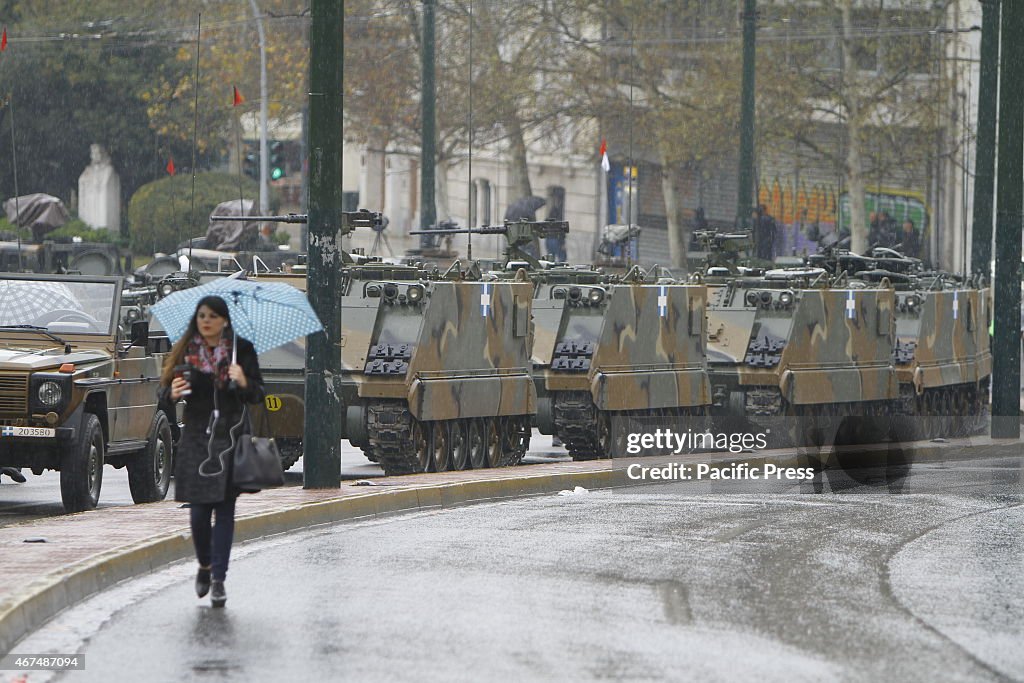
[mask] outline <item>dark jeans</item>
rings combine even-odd
[[[197,560],[201,566],[212,566],[212,580],[225,581],[233,538],[236,496],[229,496],[225,501],[215,504],[192,503],[190,507],[191,527]],[[216,511],[216,518],[211,531],[211,517]]]

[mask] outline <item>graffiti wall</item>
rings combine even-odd
[[[758,201],[776,221],[777,228],[774,251],[776,256],[799,256],[817,251],[818,245],[808,234],[848,233],[850,224],[849,195],[834,185],[825,183],[809,185],[775,177],[771,182],[761,182],[758,191]],[[885,211],[900,225],[909,217],[920,235],[927,230],[929,214],[922,194],[910,191],[870,188],[865,197],[865,208],[868,215]]]

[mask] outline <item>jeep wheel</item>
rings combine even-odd
[[[154,417],[147,439],[148,443],[147,447],[130,458],[127,463],[128,478],[131,495],[135,503],[148,503],[163,500],[168,492],[172,470],[173,438],[169,422],[163,411],[158,411]]]
[[[66,511],[70,513],[93,509],[97,506],[101,490],[104,459],[104,446],[102,429],[98,418],[89,412],[83,416],[82,428],[77,441],[68,443],[61,455],[60,464],[60,480],[62,501]]]

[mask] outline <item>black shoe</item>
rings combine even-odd
[[[0,469],[0,474],[5,474],[17,483],[26,483],[26,479],[18,468],[5,467]]]
[[[211,586],[211,605],[215,608],[223,608],[226,602],[226,593],[223,581],[213,580]]]
[[[200,568],[197,573],[195,581],[195,587],[196,593],[199,598],[205,597],[209,593],[211,585],[211,570]]]

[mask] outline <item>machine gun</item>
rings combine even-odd
[[[724,268],[731,274],[739,274],[740,253],[744,252],[748,257],[753,248],[753,241],[750,232],[722,233],[712,230],[699,230],[694,233],[695,237],[707,253],[705,260],[705,273],[710,274],[716,274],[711,272],[711,268]]]
[[[537,221],[521,220],[519,221],[506,221],[501,226],[484,226],[477,228],[463,228],[451,230],[410,231],[410,234],[423,234],[442,235],[465,234],[504,235],[506,239],[505,259],[506,263],[517,260],[526,261],[533,270],[543,269],[541,262],[523,248],[533,242],[534,238],[541,239],[552,237],[564,237],[569,231],[568,221],[553,220]]]
[[[341,236],[348,235],[358,227],[369,228],[379,233],[384,229],[386,219],[381,212],[372,212],[365,209],[352,212],[342,212],[342,219],[339,232]],[[291,213],[286,215],[266,216],[210,216],[211,220],[258,222],[275,222],[295,224],[308,224],[308,214],[299,214]],[[342,263],[353,263],[353,258],[346,252],[341,249]]]

